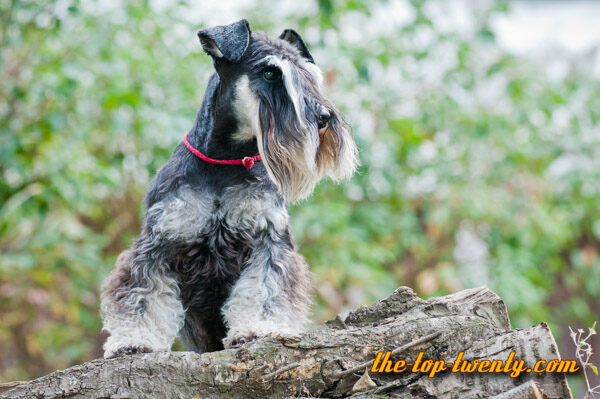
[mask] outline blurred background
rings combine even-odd
[[[101,356],[102,335],[98,309],[99,286],[119,254],[139,232],[143,195],[151,179],[192,124],[212,68],[195,35],[197,28],[248,18],[253,28],[276,36],[288,26],[300,31],[325,74],[328,96],[343,110],[355,133],[363,166],[356,177],[340,186],[323,181],[310,199],[291,208],[292,226],[301,250],[315,273],[316,295],[314,319],[318,322],[388,295],[400,285],[408,285],[424,297],[443,295],[466,288],[487,285],[505,300],[514,327],[527,327],[546,320],[552,329],[564,358],[574,358],[567,326],[584,329],[600,318],[600,43],[600,3],[581,1],[354,0],[266,1],[71,0],[45,1],[0,0],[0,381],[31,378]],[[582,394],[582,379],[570,378],[572,389]],[[600,339],[591,343],[600,353]]]

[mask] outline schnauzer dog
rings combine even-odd
[[[298,253],[290,229],[287,205],[309,195],[319,180],[327,175],[335,181],[352,175],[358,163],[357,150],[352,136],[340,113],[322,94],[322,76],[300,35],[288,28],[277,39],[251,30],[247,20],[229,25],[200,30],[198,34],[203,49],[211,57],[216,71],[210,79],[194,125],[153,180],[145,198],[146,212],[141,233],[129,248],[120,255],[113,271],[103,284],[101,299],[103,329],[110,334],[104,346],[105,357],[142,352],[168,351],[179,333],[187,349],[204,352],[240,345],[255,338],[268,335],[298,335],[306,322],[310,303],[309,267]]]

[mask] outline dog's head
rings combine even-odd
[[[259,32],[252,33],[246,19],[233,24],[200,30],[198,34],[203,48],[213,58],[213,62],[220,79],[219,97],[227,100],[221,103],[221,109],[231,105],[230,113],[236,118],[235,129],[232,136],[235,140],[243,141],[256,139],[259,151],[268,173],[286,199],[294,201],[307,197],[321,178],[328,176],[335,180],[350,177],[358,165],[357,149],[349,128],[336,108],[322,93],[322,76],[300,35],[293,30],[287,29],[276,39]]]

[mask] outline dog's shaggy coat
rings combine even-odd
[[[146,213],[141,234],[119,257],[115,269],[103,284],[101,308],[105,330],[111,333],[104,346],[105,357],[134,352],[169,350],[178,333],[188,349],[200,352],[218,350],[269,334],[296,335],[302,331],[309,311],[310,289],[308,266],[297,251],[290,229],[286,204],[308,196],[321,178],[328,176],[335,180],[352,175],[357,165],[357,151],[352,137],[339,112],[321,93],[322,76],[300,36],[288,29],[277,39],[251,31],[247,22],[243,20],[233,24],[202,30],[198,33],[204,50],[212,57],[216,72],[210,79],[194,126],[189,133],[190,144],[203,153],[218,159],[238,159],[260,153],[262,160],[249,169],[239,165],[217,165],[201,161],[181,143],[176,147],[170,159],[153,180],[145,198]]]

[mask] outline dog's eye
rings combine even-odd
[[[277,80],[280,76],[280,72],[278,69],[274,68],[268,68],[264,70],[263,75],[266,80],[272,81]]]

